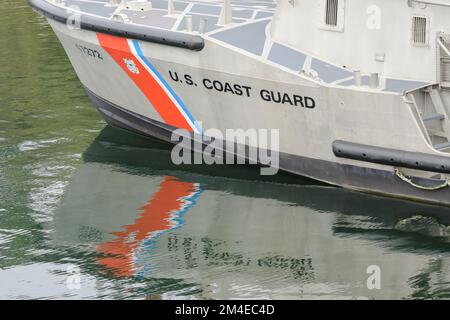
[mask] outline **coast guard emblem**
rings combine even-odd
[[[134,74],[139,74],[139,70],[136,65],[134,61],[131,59],[123,59],[123,60],[130,72],[132,72]]]

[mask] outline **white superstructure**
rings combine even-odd
[[[271,33],[273,39],[337,65],[344,66],[351,70],[359,70],[363,74],[379,73],[380,78],[395,78],[435,82],[443,81],[448,82],[450,78],[448,59],[448,52],[442,49],[439,42],[449,48],[450,35],[450,1],[364,0],[293,0],[277,2],[279,7],[273,19]]]

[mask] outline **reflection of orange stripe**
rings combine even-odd
[[[98,260],[99,264],[106,267],[113,272],[116,277],[128,277],[134,275],[134,263],[132,254],[141,241],[149,237],[152,233],[170,229],[172,226],[169,220],[172,212],[182,209],[184,202],[183,198],[188,196],[195,191],[195,187],[193,183],[184,182],[178,181],[172,177],[166,176],[161,184],[158,192],[151,198],[147,204],[140,208],[141,212],[140,216],[132,225],[124,226],[124,231],[112,233],[117,237],[112,241],[97,245],[97,252],[107,256]]]
[[[192,131],[192,129],[186,120],[172,100],[156,80],[137,59],[132,52],[128,43],[127,39],[119,37],[98,33],[96,34],[100,44],[133,81],[153,106],[164,121],[166,123],[175,127]],[[133,60],[139,70],[138,74],[133,73],[127,68],[123,59]]]

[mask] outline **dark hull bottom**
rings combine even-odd
[[[450,187],[432,191],[416,188],[397,177],[394,172],[387,171],[351,165],[346,165],[333,162],[309,158],[291,154],[284,153],[280,153],[280,170],[320,181],[332,185],[374,194],[411,200],[430,203],[430,204],[450,206]],[[157,121],[147,118],[124,109],[105,100],[86,89],[89,97],[106,120],[108,124],[143,135],[171,143],[171,135],[174,128]]]

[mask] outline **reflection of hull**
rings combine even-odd
[[[84,155],[88,162],[77,172],[55,217],[54,236],[57,243],[82,243],[95,246],[101,262],[115,276],[136,276],[154,279],[174,279],[167,283],[181,281],[186,290],[201,291],[204,297],[220,298],[245,297],[292,298],[311,297],[345,297],[356,296],[392,298],[408,296],[413,291],[404,285],[424,267],[429,259],[428,249],[436,241],[426,237],[417,242],[391,229],[397,221],[420,213],[434,215],[443,223],[449,224],[447,211],[443,208],[418,205],[396,200],[387,200],[322,186],[283,184],[222,178],[201,174],[204,167],[197,168],[199,174],[181,171],[164,160],[170,157],[170,152],[148,143],[147,148],[123,146],[114,141],[114,130],[108,127]],[[180,228],[174,229],[166,222],[181,197],[176,192],[179,185],[190,186],[186,191],[192,190],[193,183],[203,190],[195,205],[190,206],[180,222]],[[382,284],[387,291],[370,291],[365,287],[366,267],[372,264],[380,265],[384,274]],[[137,159],[146,159],[148,165],[154,162],[158,165],[143,176],[144,167],[136,175],[126,162],[127,156],[132,164]],[[415,250],[423,244],[423,254],[408,254],[409,249]],[[154,206],[162,192],[169,196],[158,205]],[[120,158],[122,163],[105,165]],[[168,179],[166,175],[175,176],[178,180]],[[431,251],[439,250],[441,243]],[[395,250],[395,255],[385,254]]]
[[[181,182],[171,177],[165,177],[160,185],[160,189],[153,195],[148,204],[142,207],[141,217],[136,220],[132,225],[124,226],[123,231],[114,233],[115,239],[112,241],[100,244],[97,248],[97,252],[107,256],[99,259],[99,264],[113,271],[114,275],[118,277],[131,276],[135,274],[133,258],[141,243],[145,240],[148,246],[149,239],[155,238],[161,235],[165,231],[177,228],[183,224],[182,217],[185,212],[193,205],[200,194],[199,187],[192,183]]]
[[[151,167],[153,172],[172,173],[186,181],[196,181],[200,178],[208,184],[208,188],[258,198],[275,198],[285,202],[302,206],[307,205],[318,211],[338,212],[347,215],[365,215],[378,217],[390,226],[396,220],[416,214],[422,213],[436,216],[446,224],[450,224],[450,217],[447,217],[450,209],[400,200],[360,194],[324,185],[314,181],[290,175],[260,176],[258,170],[251,169],[237,165],[228,165],[224,168],[220,165],[174,165],[170,160],[171,145],[155,140],[151,141],[147,139],[124,132],[112,127],[106,127],[82,156],[89,163],[102,163],[125,164],[142,167]],[[236,179],[225,184],[216,182],[214,178],[218,176]],[[269,189],[264,182],[273,182]],[[284,187],[291,192],[283,192]],[[261,181],[254,185],[252,181]],[[301,192],[296,192],[297,188],[301,188]]]
[[[387,88],[383,91],[355,90],[350,87],[333,85],[334,81],[352,77],[350,72],[314,58],[322,70],[335,70],[322,75],[323,82],[299,74],[299,69],[287,70],[283,60],[289,57],[289,48],[280,49],[281,59],[267,61],[258,53],[244,51],[245,47],[262,37],[262,46],[266,44],[266,28],[271,18],[257,19],[236,29],[202,36],[192,33],[163,28],[146,28],[138,23],[119,23],[115,20],[106,18],[111,7],[99,6],[104,18],[82,15],[81,30],[68,29],[52,12],[56,10],[67,18],[64,9],[42,0],[31,0],[32,4],[49,17],[49,22],[65,49],[80,79],[97,107],[111,124],[168,141],[173,128],[183,128],[201,135],[200,120],[205,130],[213,128],[224,132],[228,129],[280,129],[280,169],[330,184],[356,190],[446,205],[450,205],[450,188],[444,183],[447,177],[435,178],[437,171],[423,169],[416,156],[427,161],[433,158],[432,165],[449,173],[450,154],[436,151],[427,139],[415,110],[405,104],[400,91]],[[395,156],[408,154],[407,166],[392,163],[397,157],[382,157],[378,154],[358,159],[355,155],[343,158],[334,154],[331,146],[337,139],[394,151]],[[404,174],[420,179],[422,184],[446,186],[434,191],[426,190],[409,183],[397,175],[396,166],[403,167]],[[426,83],[408,81],[411,89],[417,89]],[[243,48],[234,46],[230,37],[240,39]],[[342,78],[324,81],[334,74],[343,74]],[[257,34],[247,34],[246,25]],[[245,93],[245,87],[253,89],[253,94]],[[242,39],[237,36],[242,32],[248,35]],[[237,62],[234,70],[230,70],[230,64]],[[151,32],[147,42],[145,31]],[[126,39],[129,34],[134,39]],[[227,83],[230,89],[225,91]]]

